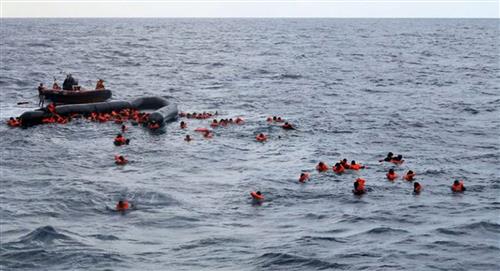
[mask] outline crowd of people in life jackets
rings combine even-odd
[[[103,113],[93,112],[85,115],[74,113],[64,116],[57,113],[56,104],[50,103],[45,109],[49,114],[41,120],[43,124],[66,124],[72,120],[78,118],[84,118],[90,121],[103,123],[111,121],[115,123],[120,124],[129,121],[133,124],[147,124],[148,129],[155,130],[160,128],[160,124],[153,121],[149,121],[149,113],[141,112],[135,109],[124,109],[117,111],[112,111],[109,113]],[[7,121],[7,125],[11,127],[22,127],[22,120],[18,117],[16,118],[12,117]]]
[[[367,167],[358,163],[354,160],[349,163],[347,159],[343,159],[333,165],[332,168],[333,172],[340,175],[348,171],[358,171]],[[422,191],[423,187],[420,183],[415,181],[416,174],[413,170],[409,170],[400,178],[407,182],[413,182],[413,193],[417,195]],[[358,178],[354,181],[352,193],[359,196],[364,194],[368,191],[365,186],[367,181],[363,178]],[[397,166],[403,164],[405,160],[404,160],[402,155],[394,156],[393,152],[389,152],[386,158],[378,161],[381,162],[387,162],[392,163]],[[455,193],[460,193],[465,191],[466,189],[462,180],[455,180],[451,186],[451,191]],[[399,176],[392,167],[386,174],[387,181],[393,182],[397,180]],[[250,194],[253,200],[257,202],[261,202],[264,200],[264,196],[261,191],[252,191]],[[328,171],[330,168],[325,162],[321,161],[316,165],[316,169],[319,173]],[[310,180],[310,173],[306,172],[302,172],[298,179],[300,183],[305,183]]]
[[[87,116],[81,116],[77,114],[72,114],[68,116],[61,116],[56,113],[56,104],[49,104],[46,110],[52,114],[43,120],[43,123],[57,123],[64,124],[68,122],[73,118],[84,117],[91,121],[102,122],[113,121],[118,124],[122,124],[126,121],[132,121],[132,123],[146,123],[148,120],[148,114],[132,109],[124,109],[117,112],[113,111],[110,113],[92,113]],[[333,165],[332,169],[334,173],[341,175],[349,171],[358,171],[367,168],[367,167],[353,160],[349,163],[347,159],[343,159]],[[240,116],[236,118],[214,119],[209,123],[210,128],[225,127],[232,124],[241,125],[245,122]],[[423,186],[420,183],[415,181],[416,173],[410,169],[401,177],[405,182],[413,182],[413,192],[418,195],[421,191]],[[190,119],[196,119],[200,120],[211,118],[217,115],[217,112],[213,113],[208,112],[198,113],[184,113],[180,112],[178,116]],[[278,125],[287,130],[292,130],[296,128],[281,117],[274,116],[267,118],[267,122],[272,125]],[[366,180],[362,178],[358,178],[354,181],[352,193],[356,195],[362,195],[366,193]],[[131,141],[123,136],[127,129],[126,125],[121,125],[121,132],[114,139],[114,145],[119,146],[128,145]],[[402,155],[395,155],[390,151],[384,159],[378,161],[392,163],[397,166],[405,162]],[[462,180],[455,180],[451,187],[452,192],[464,192],[465,188]],[[204,138],[213,138],[213,133],[209,128],[200,127],[193,130],[202,134]],[[120,200],[116,206],[116,211],[125,211],[132,207],[127,200]],[[399,176],[392,167],[386,174],[386,179],[392,182],[398,180]],[[250,194],[253,200],[259,202],[264,201],[264,194],[260,191],[252,191]],[[321,161],[316,165],[316,169],[319,173],[329,171],[330,167],[325,162]],[[129,161],[122,155],[115,155],[115,164],[120,165],[126,165]],[[20,118],[10,118],[7,123],[10,127],[17,127],[22,125]],[[310,179],[310,173],[306,172],[302,172],[299,177],[299,183],[307,183]],[[258,133],[255,138],[259,142],[265,142],[269,138],[263,133]],[[187,129],[187,122],[181,120],[180,125],[180,129]],[[150,129],[156,129],[160,126],[152,122],[149,126]],[[188,142],[194,139],[189,135],[186,135],[184,140]]]

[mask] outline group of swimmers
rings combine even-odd
[[[346,159],[342,159],[332,167],[333,172],[340,175],[346,172],[346,170],[358,171],[367,167],[353,161],[349,164]],[[413,182],[413,193],[417,195],[421,192],[423,187],[420,183],[415,181],[416,174],[413,170],[409,170],[402,176],[402,180],[409,182]],[[355,195],[363,195],[367,191],[365,187],[366,181],[364,178],[357,178],[353,184],[354,188],[351,192]],[[378,162],[389,162],[400,166],[404,161],[402,155],[395,156],[391,151],[386,157]],[[466,189],[462,180],[455,180],[450,188],[455,193],[460,193],[465,191]],[[250,194],[254,201],[261,202],[264,200],[264,196],[261,191],[252,191]],[[328,171],[330,167],[325,162],[321,161],[316,165],[316,169],[319,173]],[[394,182],[399,177],[395,170],[391,168],[386,175],[386,177],[389,181]],[[299,177],[299,182],[302,183],[309,181],[311,175],[307,172],[302,172]]]
[[[179,113],[179,117],[185,117],[189,119],[207,119],[212,117],[218,115],[218,114],[217,110],[215,113],[205,112],[199,113],[195,112],[191,113],[181,112]]]

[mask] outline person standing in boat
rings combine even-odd
[[[104,81],[105,80],[99,79],[97,82],[95,89],[96,90],[105,90]]]
[[[43,107],[45,98],[44,93],[43,95],[43,90],[45,90],[45,88],[43,84],[44,83],[40,83],[39,87],[38,85],[39,99],[39,106],[42,107]]]
[[[74,90],[78,85],[78,81],[74,78],[73,78],[71,74],[68,74],[66,78],[63,83],[63,90]]]

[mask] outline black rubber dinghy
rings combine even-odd
[[[162,97],[141,97],[130,102],[126,101],[116,101],[95,103],[91,103],[68,105],[62,105],[56,106],[55,112],[59,115],[64,116],[68,116],[72,114],[80,114],[87,116],[94,112],[97,113],[110,113],[113,111],[119,111],[123,109],[152,110],[155,110],[149,114],[148,123],[154,122],[159,124],[162,126],[166,123],[176,120],[178,116],[178,109],[177,104],[170,101]],[[25,112],[20,116],[22,123],[25,127],[41,124],[43,119],[52,115],[46,108],[38,109],[39,110]]]
[[[104,89],[106,90],[85,90],[79,91],[57,90],[42,90],[38,92],[45,97],[45,99],[49,100],[57,104],[77,104],[92,103],[103,102],[111,98],[112,94],[111,90]]]

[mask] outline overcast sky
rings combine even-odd
[[[499,18],[500,10],[499,0],[350,0],[211,0],[147,0],[143,1],[131,0],[24,0],[0,0],[0,14],[2,18],[15,17],[388,17],[475,18]]]

